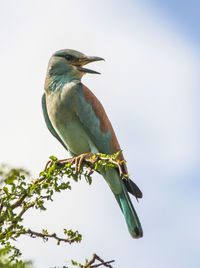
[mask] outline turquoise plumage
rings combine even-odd
[[[86,73],[99,73],[83,67],[87,63],[104,59],[97,57],[89,57],[77,51],[67,49],[58,51],[52,56],[49,62],[45,84],[45,93],[42,98],[42,105],[45,121],[49,130],[74,157],[84,153],[99,153],[112,154],[119,151],[120,147],[111,124],[105,112],[103,107],[99,101],[91,91],[81,83],[82,76]],[[114,195],[123,213],[130,233],[132,237],[137,238],[142,237],[143,233],[141,225],[128,194],[128,191],[137,198],[141,198],[142,194],[138,187],[130,180],[122,180],[119,175],[118,171],[113,169],[99,171],[105,179]],[[120,160],[124,159],[122,153],[120,153]],[[128,172],[125,164],[124,164],[124,171]]]

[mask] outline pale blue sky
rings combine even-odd
[[[195,40],[199,43],[200,41],[200,31],[199,16],[200,2],[197,0],[190,0],[192,1],[184,0],[185,1],[177,0],[170,0],[166,1],[160,0],[152,0],[148,2],[150,2],[157,8],[162,12],[166,14],[170,19],[171,20],[173,20],[177,22],[181,30],[183,30],[187,35],[189,37]]]
[[[199,109],[200,64],[199,59],[199,17],[196,15],[199,5],[196,1],[131,1],[127,0],[115,1],[70,0],[42,1],[9,0],[0,2],[0,27],[1,89],[0,109],[1,119],[0,162],[6,162],[16,166],[23,166],[31,170],[34,178],[43,167],[49,156],[53,154],[60,158],[66,157],[66,152],[47,130],[42,116],[41,99],[48,60],[55,51],[64,48],[73,48],[86,54],[103,57],[107,61],[92,64],[93,68],[101,72],[102,76],[88,75],[82,80],[101,101],[113,125],[128,163],[129,172],[144,193],[144,197],[138,204],[133,200],[144,230],[144,238],[134,241],[130,236],[119,208],[107,185],[100,176],[94,176],[93,183],[90,187],[84,182],[75,184],[71,192],[57,195],[54,203],[49,203],[47,213],[30,213],[26,219],[27,226],[39,231],[44,227],[57,232],[63,228],[73,227],[82,233],[84,240],[80,245],[62,245],[58,247],[54,241],[44,244],[39,240],[22,239],[16,244],[22,249],[25,258],[34,260],[36,268],[44,268],[55,265],[67,265],[66,261],[72,258],[82,260],[95,252],[105,259],[116,259],[115,268],[150,268],[178,268],[199,268],[199,245],[200,241],[199,226],[199,192],[200,188],[199,177]]]

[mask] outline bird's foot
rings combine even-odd
[[[75,171],[78,172],[80,171],[82,162],[87,158],[89,158],[93,156],[93,154],[91,153],[86,153],[82,154],[76,157],[70,158],[59,160],[58,159],[56,163],[59,165],[59,164],[62,165],[67,164],[65,163],[70,163],[70,166],[74,164],[75,164]],[[52,160],[48,161],[45,167],[45,171],[46,170],[52,166],[54,162],[55,161]]]
[[[74,157],[70,163],[70,165],[74,164],[75,162],[75,171],[78,172],[80,171],[82,163],[85,159],[92,157],[94,155],[91,153],[86,153],[82,154],[76,157]]]

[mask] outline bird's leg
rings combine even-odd
[[[79,172],[80,171],[82,162],[87,158],[93,157],[91,156],[94,154],[90,153],[85,153],[80,155],[76,157],[75,158],[75,168],[76,172]]]
[[[83,159],[90,158],[93,154],[91,153],[86,153],[82,154],[76,157],[71,158],[63,159],[57,161],[57,164],[67,164],[65,163],[70,162],[70,166],[74,164],[75,164],[75,171],[78,172],[80,171],[82,162],[85,160]],[[45,171],[46,170],[52,166],[54,162],[53,160],[49,160],[46,165],[45,167]]]

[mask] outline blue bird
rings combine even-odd
[[[68,150],[72,156],[77,156],[86,153],[91,153],[95,154],[99,153],[112,154],[119,151],[120,147],[111,124],[102,105],[93,93],[85,86],[81,83],[81,79],[84,74],[89,73],[98,74],[98,72],[86,68],[83,66],[91,62],[103,60],[103,58],[87,56],[77,51],[69,49],[60,50],[53,54],[49,61],[45,84],[45,92],[42,98],[42,105],[44,117],[48,128],[53,135]],[[116,199],[124,215],[128,229],[132,237],[139,238],[143,236],[143,232],[140,222],[130,199],[128,192],[132,194],[137,198],[141,198],[142,194],[140,190],[132,180],[122,180],[117,170],[113,169],[100,170],[100,172],[108,184]],[[120,152],[119,159],[123,160],[123,154]],[[127,174],[127,168],[125,163],[123,169]]]

